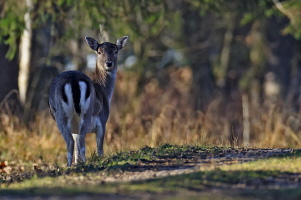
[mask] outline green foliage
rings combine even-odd
[[[24,28],[24,15],[25,11],[23,3],[17,3],[13,0],[7,0],[3,3],[2,8],[0,5],[0,43],[3,43],[10,46],[9,50],[6,55],[7,58],[12,59],[16,53],[19,40],[20,37]]]
[[[290,22],[290,24],[282,31],[287,34],[291,34],[295,36],[295,38],[300,39],[301,39],[301,11],[300,13],[301,7],[301,2],[297,0],[291,0],[280,2],[278,0],[274,0],[275,6],[277,9],[287,17],[289,18]]]
[[[178,26],[181,22],[177,16],[182,7],[180,1],[172,7],[169,1],[161,1],[157,0],[145,1],[128,0],[114,1],[105,0],[103,1],[67,0],[43,1],[33,0],[34,8],[32,11],[33,29],[51,22],[64,28],[63,33],[52,32],[56,37],[64,42],[70,38],[77,38],[81,35],[81,31],[86,29],[98,30],[100,23],[110,34],[117,35],[129,35],[135,42],[143,44],[159,36],[167,26],[171,31],[176,31]],[[245,24],[261,16],[270,16],[276,14],[276,9],[272,1],[263,0],[245,1],[239,1],[189,0],[185,2],[190,5],[191,9],[199,10],[200,14],[204,14],[209,11],[218,13],[223,16],[225,12],[231,12],[242,13],[241,24]],[[1,11],[0,28],[0,42],[4,42],[10,46],[10,50],[7,55],[11,59],[16,51],[19,39],[24,28],[24,15],[26,6],[14,0],[6,0]],[[291,0],[282,3],[287,12],[283,13],[290,18],[291,24],[283,31],[286,33],[291,33],[300,38],[300,20],[299,11],[301,6],[299,0]],[[143,49],[135,49],[136,53],[143,55]]]

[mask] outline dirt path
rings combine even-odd
[[[151,179],[198,172],[202,169],[234,164],[241,163],[278,156],[289,156],[295,151],[291,149],[256,149],[214,148],[208,149],[190,148],[182,150],[174,150],[162,151],[162,149],[158,149],[146,147],[146,149],[142,149],[139,155],[152,155],[146,158],[137,156],[137,152],[132,152],[127,155],[121,155],[120,157],[125,157],[123,160],[116,155],[107,160],[103,160],[103,166],[89,164],[68,169],[65,171],[58,167],[45,164],[34,165],[34,170],[28,171],[22,171],[19,166],[4,166],[11,167],[11,173],[0,173],[0,183],[8,183],[19,182],[35,175],[39,177],[57,177],[70,185],[81,185],[115,183],[124,183],[134,181],[148,180]],[[251,182],[244,183],[244,189],[253,189],[261,185],[269,186],[270,184],[274,188],[285,186],[287,188],[296,188],[301,186],[301,174],[297,173],[282,173],[277,176],[252,180]],[[168,198],[176,194],[171,193],[151,194],[148,192],[140,192],[133,194],[122,194],[117,193],[109,194],[94,194],[75,196],[58,196],[58,199],[89,199],[123,199],[153,199],[166,197]],[[204,195],[209,194],[213,191],[219,195],[221,190],[227,193],[230,188],[235,192],[242,188],[241,182],[236,184],[215,186],[198,192],[192,191],[185,195],[190,195],[198,197],[200,192]],[[110,164],[111,167],[106,167],[108,162],[112,160],[118,164],[114,165]],[[4,199],[17,199],[15,196],[11,197],[6,195]],[[56,199],[56,196],[46,196],[47,199]],[[129,156],[136,157],[130,161]]]
[[[113,175],[103,178],[102,181],[107,182],[123,182],[144,180],[149,179],[170,176],[190,173],[200,171],[200,169],[208,167],[213,167],[228,164],[226,165],[242,163],[252,161],[259,159],[263,159],[271,157],[285,155],[289,154],[294,150],[290,149],[250,149],[248,150],[244,149],[239,150],[225,150],[218,153],[203,155],[192,154],[181,159],[181,164],[174,164],[177,158],[172,159],[162,160],[162,162],[151,163],[143,162],[137,165],[130,165],[127,169],[120,171],[116,171]]]
[[[123,166],[110,169],[110,174],[105,170],[101,173],[95,172],[97,173],[86,174],[78,179],[74,179],[74,176],[64,176],[68,183],[77,182],[88,184],[111,183],[138,181],[170,176],[192,173],[200,171],[201,169],[217,167],[223,165],[228,165],[241,163],[283,155],[288,155],[294,151],[290,149],[234,149],[230,150],[225,150],[209,153],[200,154],[196,152],[191,152],[178,156],[180,157],[172,156],[167,156],[160,159],[151,161],[141,160],[136,164],[126,164]],[[289,185],[296,184],[295,177],[300,175],[298,174],[286,174],[286,176],[280,177],[276,180],[281,184]],[[269,181],[275,181],[274,179]]]

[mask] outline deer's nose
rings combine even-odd
[[[113,66],[113,62],[111,61],[106,61],[105,63],[108,68],[112,67]]]

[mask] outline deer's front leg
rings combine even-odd
[[[79,160],[79,154],[80,156],[79,148],[80,150],[79,141],[79,134],[72,134],[73,139],[75,143],[74,148],[74,152],[75,162],[73,163],[78,164]]]
[[[98,156],[104,155],[103,154],[103,145],[105,133],[105,124],[103,125],[100,121],[97,123],[96,130],[96,134],[97,150]]]

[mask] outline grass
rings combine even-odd
[[[145,147],[135,151],[120,152],[110,156],[106,156],[101,158],[93,157],[85,164],[78,165],[71,168],[55,168],[59,172],[53,176],[46,173],[52,170],[46,169],[44,174],[36,172],[31,178],[20,182],[15,182],[11,184],[1,184],[0,195],[42,196],[53,195],[67,196],[86,195],[106,195],[115,194],[131,197],[143,196],[149,194],[157,196],[164,199],[172,198],[181,199],[185,196],[189,197],[193,199],[202,194],[210,196],[208,191],[214,191],[216,199],[222,199],[230,195],[233,199],[255,199],[259,198],[272,199],[277,195],[277,199],[286,199],[284,198],[297,199],[301,196],[301,192],[295,184],[300,183],[301,166],[300,165],[301,159],[299,150],[288,153],[244,163],[219,165],[215,162],[200,164],[198,169],[184,174],[144,180],[125,182],[120,180],[112,183],[108,177],[118,177],[133,170],[142,169],[146,166],[150,168],[144,170],[158,170],[164,166],[184,166],[188,163],[202,161],[201,155],[206,156],[209,160],[224,153],[233,153],[248,152],[248,149],[225,147],[209,147],[189,145],[172,145],[166,144],[155,148]]]

